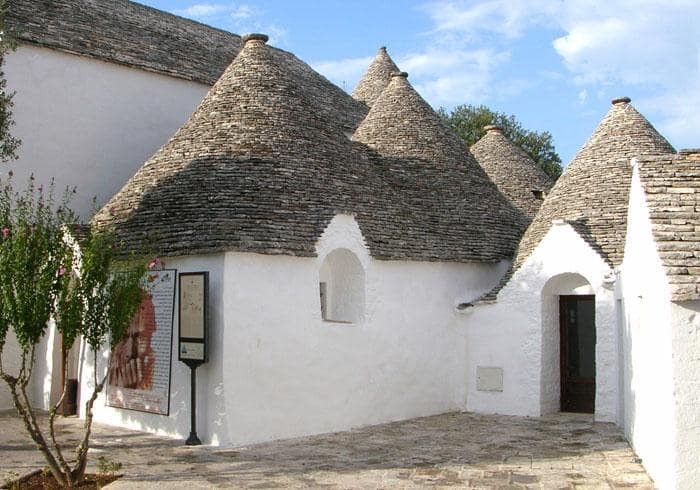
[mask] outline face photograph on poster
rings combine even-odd
[[[176,269],[168,269],[156,271],[148,271],[144,279],[146,294],[139,310],[130,324],[124,338],[114,349],[107,378],[107,405],[114,407],[142,411],[164,415],[168,415],[169,411],[171,354],[176,275]]]

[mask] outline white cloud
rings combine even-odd
[[[231,17],[235,19],[243,19],[248,18],[254,15],[255,11],[251,6],[245,5],[240,5],[230,12]]]
[[[576,0],[489,0],[478,2],[459,0],[445,0],[427,3],[423,8],[435,25],[432,33],[450,43],[464,38],[473,46],[486,46],[504,51],[536,29],[545,29],[550,32],[560,32],[552,42],[552,46],[571,75],[570,79],[579,86],[579,102],[585,103],[589,93],[613,93],[619,95],[628,90],[642,95],[633,101],[639,108],[651,111],[661,130],[674,142],[687,146],[693,141],[696,146],[700,145],[700,111],[695,110],[700,102],[700,22],[700,3],[696,0]],[[452,83],[446,79],[435,85],[448,92],[459,84],[459,79],[467,80],[465,75],[453,75]],[[497,65],[481,66],[482,81],[487,80]]]
[[[178,9],[173,12],[179,15],[192,18],[201,19],[228,13],[233,11],[236,9],[236,5],[224,4],[200,3],[202,4],[194,4],[183,9]]]
[[[337,85],[350,93],[370,64],[373,58],[370,56],[368,57],[352,58],[336,60],[323,61],[312,63],[313,68]]]
[[[426,50],[399,57],[397,63],[404,70],[408,72],[414,85],[421,94],[425,98],[434,106],[449,105],[482,99],[494,94],[499,89],[493,90],[498,85],[503,86],[494,79],[493,73],[496,68],[506,62],[511,57],[507,51],[498,51],[490,48],[474,49],[459,49],[447,50],[430,47]]]
[[[490,0],[479,2],[463,0],[443,0],[431,2],[425,5],[423,9],[430,17],[435,25],[435,32],[456,32],[473,40],[484,34],[497,34],[511,38],[519,37],[528,26],[546,21],[557,8],[557,2],[550,0]]]
[[[270,44],[278,45],[283,44],[288,32],[276,23],[268,20],[264,12],[246,3],[226,2],[224,3],[197,3],[183,9],[173,10],[175,14],[201,21],[242,35],[254,32],[261,32],[270,36]]]
[[[588,99],[588,93],[587,89],[584,89],[579,92],[578,97],[579,104],[584,105]]]

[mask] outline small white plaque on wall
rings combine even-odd
[[[477,366],[477,391],[494,391],[503,392],[503,369],[500,367],[495,367]]]

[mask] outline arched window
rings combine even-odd
[[[320,301],[322,317],[325,321],[344,323],[360,323],[364,317],[365,297],[365,279],[362,265],[354,253],[347,249],[336,249],[326,256],[321,266],[319,275],[320,283]]]

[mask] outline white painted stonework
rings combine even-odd
[[[233,252],[215,256],[167,260],[167,267],[183,271],[210,270],[211,331],[211,361],[198,369],[198,435],[207,443],[233,445],[347,429],[353,427],[465,409],[466,388],[465,335],[454,314],[454,305],[465,290],[480,295],[495,285],[504,268],[500,265],[435,263],[373,260],[369,255],[360,230],[353,216],[336,215],[317,244],[318,257],[306,258]],[[319,285],[324,260],[338,249],[352,253],[364,271],[365,306],[361,321],[350,323],[325,322],[321,317]],[[103,399],[97,401],[96,420],[184,439],[189,432],[189,370],[177,360],[177,353],[173,350],[171,413],[168,417],[105,407]],[[91,385],[85,363],[81,386]],[[83,389],[80,395],[84,402],[87,391]]]
[[[631,185],[626,249],[621,274],[621,293],[623,310],[619,316],[624,320],[623,337],[623,365],[624,427],[626,435],[649,473],[660,488],[695,488],[700,477],[700,415],[698,408],[700,401],[700,339],[699,302],[671,303],[667,279],[653,239],[649,214],[637,167],[635,165]]]
[[[8,91],[15,91],[13,115],[16,124],[12,129],[13,135],[22,141],[18,160],[9,164],[4,171],[13,170],[16,184],[23,186],[33,173],[40,183],[46,185],[54,177],[59,196],[66,187],[77,186],[78,190],[72,207],[86,219],[95,211],[91,198],[96,197],[98,207],[113,196],[153,153],[170,138],[191,114],[210,88],[205,85],[35,46],[22,45],[4,59]]]
[[[561,223],[552,226],[535,250],[500,293],[496,303],[480,305],[470,308],[461,321],[467,336],[466,350],[467,368],[467,409],[474,412],[535,416],[559,411],[560,403],[559,364],[559,332],[558,295],[596,294],[596,391],[595,420],[616,422],[618,418],[618,347],[614,308],[614,295],[610,284],[603,282],[612,270],[569,224]],[[501,367],[503,371],[503,391],[478,391],[476,381],[477,366]]]

